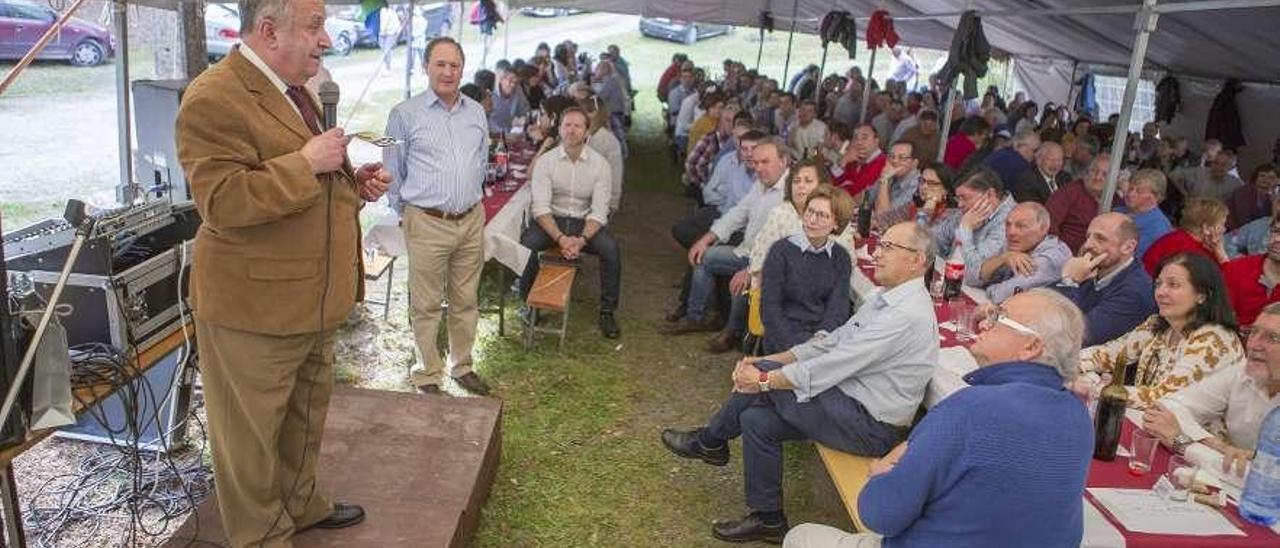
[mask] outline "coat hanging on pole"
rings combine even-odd
[[[1156,93],[1155,102],[1155,120],[1167,124],[1171,123],[1173,119],[1181,108],[1180,85],[1177,79],[1172,76],[1164,76],[1157,84],[1155,88]]]
[[[895,31],[892,18],[887,10],[876,10],[869,19],[866,32],[866,41],[868,49],[873,50],[883,46],[890,48],[894,48],[899,41],[899,37]],[[852,50],[850,46],[851,52],[852,59]]]
[[[830,43],[834,42],[838,43],[848,51],[850,60],[855,59],[856,45],[856,28],[854,20],[851,14],[845,11],[832,11],[825,15],[820,24],[820,34],[824,56]]]
[[[1236,100],[1236,95],[1245,89],[1238,79],[1232,78],[1225,82],[1222,89],[1215,99],[1209,113],[1205,134],[1205,139],[1218,139],[1225,149],[1237,149],[1247,144],[1242,131],[1241,121]]]
[[[962,15],[951,44],[947,61],[938,74],[942,82],[953,85],[957,77],[963,74],[965,78],[963,94],[966,99],[977,98],[977,79],[986,75],[990,58],[991,47],[984,34],[980,18],[974,10],[968,10]]]
[[[759,46],[755,68],[758,72],[762,59],[762,55],[766,31],[771,34],[774,32],[774,21],[771,11],[765,10],[760,13],[758,22],[759,32]]]

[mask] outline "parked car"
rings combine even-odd
[[[77,66],[94,66],[114,57],[116,41],[108,28],[85,20],[73,17],[66,22],[62,28],[40,53],[37,59],[66,60]],[[25,56],[36,43],[59,18],[59,13],[45,5],[7,0],[0,0],[0,59],[17,60]]]
[[[229,54],[232,48],[240,39],[240,19],[237,6],[233,4],[224,4],[208,3],[205,8],[206,54],[211,61],[219,60]]]
[[[232,47],[240,41],[240,27],[241,23],[237,4],[219,4],[211,3],[205,6],[206,51],[209,59],[215,61],[228,55]],[[325,22],[325,29],[329,36],[333,47],[328,52],[343,56],[348,55],[352,49],[359,34],[359,26],[354,22],[328,16]]]
[[[692,44],[702,39],[730,33],[732,27],[727,25],[696,23],[659,17],[657,18],[641,18],[639,25],[641,33],[646,36],[679,42],[686,44]]]
[[[520,13],[527,16],[538,17],[553,17],[583,14],[586,10],[575,8],[553,7],[544,7],[525,7],[520,9]]]

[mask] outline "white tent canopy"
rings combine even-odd
[[[512,4],[571,6],[591,10],[756,27],[761,11],[773,13],[776,30],[786,32],[790,27],[793,7],[797,6],[798,32],[816,33],[819,20],[830,11],[843,10],[863,19],[877,9],[886,9],[895,19],[894,26],[905,45],[947,50],[960,17],[919,18],[931,14],[957,14],[970,5],[982,15],[985,34],[994,48],[1017,57],[1047,57],[1101,65],[1128,66],[1139,0],[971,0],[679,0],[631,1],[623,0],[516,0]],[[1276,43],[1275,29],[1280,23],[1280,7],[1256,7],[1267,2],[1226,1],[1214,2],[1218,9],[1208,11],[1166,12],[1160,16],[1157,31],[1152,34],[1146,57],[1147,67],[1176,74],[1215,78],[1235,77],[1245,81],[1280,83],[1280,57],[1262,52]],[[1158,4],[1158,10],[1169,10],[1210,3],[1172,0]],[[1073,15],[1043,15],[1045,10]]]

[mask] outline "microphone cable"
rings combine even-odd
[[[334,180],[325,173],[326,182],[325,201],[325,262],[323,276],[323,287],[319,302],[318,324],[316,334],[317,343],[320,347],[322,361],[324,358],[325,307],[331,280],[332,234],[332,196]],[[306,464],[310,438],[309,433],[312,407],[311,402],[312,394],[322,366],[316,368],[312,373],[307,390],[307,405],[304,415],[302,456],[288,494],[282,501],[280,510],[267,530],[257,544],[261,548],[284,516],[291,500],[297,492],[299,481]],[[314,475],[303,509],[309,504],[315,493],[316,481]]]

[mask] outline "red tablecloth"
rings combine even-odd
[[[963,341],[958,339],[955,332],[951,330],[941,329],[939,332],[941,339],[940,345],[944,348],[959,346],[969,346],[973,340]],[[939,324],[951,321],[951,308],[946,301],[935,301],[934,306]],[[859,258],[857,262],[858,267],[867,278],[873,281],[875,268],[871,261],[867,259]],[[976,307],[977,305],[969,296],[962,293],[960,299],[968,307]],[[934,275],[941,275],[939,272]]]
[[[1269,529],[1252,524],[1240,518],[1235,505],[1230,504],[1221,511],[1224,516],[1248,536],[1216,535],[1212,536],[1164,535],[1131,532],[1127,530],[1099,503],[1089,496],[1094,505],[1116,528],[1124,536],[1127,548],[1141,547],[1164,548],[1196,548],[1208,546],[1221,547],[1280,547],[1280,536]],[[1119,456],[1110,462],[1093,459],[1087,480],[1087,487],[1150,489],[1166,470],[1172,453],[1162,445],[1157,447],[1151,470],[1143,476],[1131,476],[1128,471],[1128,458]],[[1127,446],[1135,425],[1127,420],[1122,431],[1122,445]]]
[[[509,166],[513,168],[523,168],[524,178],[513,178],[514,169],[509,169],[503,180],[493,185],[487,186],[482,203],[484,209],[486,222],[493,218],[509,201],[514,194],[528,182],[528,178],[532,175],[528,169],[533,157],[533,149],[512,143],[509,155]]]

